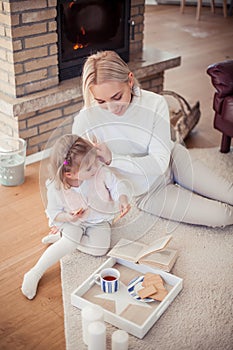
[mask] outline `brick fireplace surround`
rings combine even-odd
[[[24,138],[27,142],[27,156],[45,150],[48,140],[52,139],[54,135],[58,136],[71,131],[73,119],[82,106],[82,96],[80,86],[80,77],[59,82],[58,71],[58,59],[56,13],[57,0],[40,0],[34,1],[8,0],[0,1],[0,136],[7,135]],[[154,49],[143,49],[144,16],[145,0],[131,0],[131,18],[135,23],[135,38],[130,40],[130,67],[140,82],[142,87],[159,93],[163,89],[164,71],[180,65],[180,57]]]

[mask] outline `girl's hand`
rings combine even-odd
[[[95,145],[97,152],[97,156],[99,157],[100,161],[108,165],[111,163],[112,159],[112,153],[108,147],[107,147],[105,143],[96,143],[93,145]]]
[[[71,212],[72,215],[75,216],[82,216],[82,214],[83,214],[85,210],[82,208],[78,208],[80,209]]]
[[[76,221],[81,217],[82,217],[85,212],[86,211],[82,208],[78,209],[80,210],[73,211],[68,213],[69,212],[62,212],[57,215],[55,219],[56,221],[63,222],[69,222]]]
[[[72,221],[75,221],[82,217],[84,215],[85,211],[86,210],[82,208],[78,208],[80,209],[71,212],[72,218],[71,222]]]
[[[59,228],[55,227],[57,226],[53,226],[50,228],[49,235],[58,233],[59,232]]]

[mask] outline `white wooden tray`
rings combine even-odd
[[[122,259],[114,258],[110,258],[103,264],[85,281],[71,294],[71,301],[72,305],[81,309],[90,304],[97,304],[103,307],[104,311],[104,320],[117,327],[124,330],[133,335],[141,339],[142,339],[149,330],[168,307],[181,290],[183,286],[183,279],[158,269],[155,269],[145,265],[137,264]],[[155,301],[148,303],[136,300],[130,295],[127,289],[128,283],[135,277],[143,275],[148,272],[152,272],[161,275],[165,283],[165,286],[169,292],[162,302]],[[118,292],[111,294],[103,293],[98,285],[94,281],[94,275],[104,268],[113,267],[119,270],[121,275],[120,280],[120,287]]]

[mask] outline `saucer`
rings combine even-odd
[[[130,295],[135,299],[142,302],[151,302],[156,301],[152,298],[148,298],[148,297],[143,299],[138,295],[138,291],[143,288],[142,283],[144,279],[144,276],[138,276],[129,282],[127,289]]]

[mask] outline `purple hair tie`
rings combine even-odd
[[[63,165],[68,165],[68,161],[66,160],[64,160]]]

